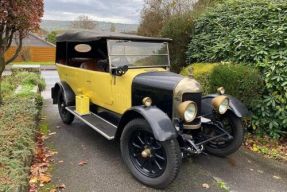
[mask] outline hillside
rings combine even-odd
[[[54,31],[60,31],[73,30],[71,27],[71,21],[67,21],[49,20],[43,20],[41,24],[41,28],[49,32]],[[114,23],[116,31],[117,32],[129,32],[129,33],[138,31],[137,30],[138,26],[137,24],[128,24]],[[108,22],[101,22],[97,21],[95,31],[110,31],[112,23]]]

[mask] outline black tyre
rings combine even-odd
[[[58,97],[58,108],[60,116],[62,120],[65,124],[70,124],[72,123],[74,119],[74,115],[70,113],[70,112],[66,110],[66,106],[62,92],[59,92]]]
[[[244,131],[245,133],[241,119],[239,118],[231,112],[228,112],[222,117],[221,122],[223,124],[224,128],[229,134],[233,136],[233,139],[229,141],[221,141],[220,139],[209,142],[205,147],[206,151],[211,154],[217,156],[221,157],[225,157],[237,151],[241,146],[243,142],[244,138]]]
[[[130,122],[126,125],[122,134],[120,143],[121,145],[121,150],[122,158],[134,177],[141,182],[146,185],[156,188],[164,188],[172,182],[176,177],[179,171],[182,159],[178,142],[176,139],[171,139],[167,141],[160,142],[155,139],[150,127],[148,123],[143,119],[135,119]]]

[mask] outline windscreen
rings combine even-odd
[[[124,40],[108,40],[109,56],[112,69],[113,68],[126,65],[130,68],[146,67],[161,66],[169,66],[168,44],[165,42],[144,42]]]

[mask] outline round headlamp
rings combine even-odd
[[[186,101],[179,104],[178,109],[179,114],[182,119],[184,119],[184,121],[189,123],[190,122],[191,122],[196,118],[197,114],[197,107],[196,103],[195,103],[192,101]]]
[[[215,97],[212,101],[212,104],[216,111],[220,114],[221,114],[221,115],[226,113],[229,107],[229,98],[226,96],[219,96]]]
[[[219,87],[217,90],[218,94],[223,95],[225,94],[225,90],[224,87]]]
[[[152,99],[149,97],[145,97],[142,101],[142,102],[145,107],[150,107],[152,104]]]

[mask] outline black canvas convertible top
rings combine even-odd
[[[82,32],[68,32],[61,35],[57,37],[57,42],[81,42],[96,41],[102,39],[109,39],[126,40],[130,40],[149,41],[161,41],[159,42],[167,41],[171,41],[171,39],[167,38],[147,37],[143,36],[133,35],[120,33],[104,32],[100,33],[98,32],[84,31]]]

